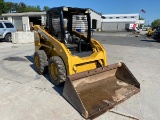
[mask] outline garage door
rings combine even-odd
[[[118,30],[122,30],[121,31],[125,30],[125,26],[126,24],[130,24],[130,22],[122,22],[120,23],[116,23],[118,24],[117,27],[118,25]]]
[[[22,27],[23,26],[22,21],[22,17],[13,17],[13,22],[16,27],[18,30],[18,31],[22,31],[23,30]]]
[[[129,23],[127,22],[121,22],[115,23],[103,22],[102,25],[102,30],[105,31],[124,31],[125,29],[125,24]]]
[[[105,31],[113,30],[117,30],[117,23],[109,23],[103,22],[102,25],[102,30]]]
[[[116,23],[118,24],[117,27],[118,25],[118,30],[125,30],[125,23]]]

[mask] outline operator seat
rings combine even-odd
[[[65,41],[64,39],[66,47],[71,50],[77,50],[78,46],[78,45],[74,43],[73,36],[71,36],[68,30],[65,30]]]

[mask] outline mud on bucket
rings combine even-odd
[[[98,116],[117,105],[117,104],[122,102],[135,94],[140,91],[140,84],[129,70],[124,63],[116,63],[102,68],[102,67],[84,72],[68,76],[68,78],[65,82],[63,93],[64,98],[76,109],[77,109],[82,116],[87,119],[89,118],[90,119],[94,118]]]

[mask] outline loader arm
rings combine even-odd
[[[66,69],[67,71],[67,75],[71,75],[76,73],[83,72],[88,70],[97,68],[98,65],[96,64],[100,64],[100,66],[106,66],[107,64],[106,56],[106,52],[105,50],[99,42],[93,39],[91,39],[91,43],[93,50],[92,54],[89,56],[80,58],[79,56],[73,55],[69,49],[62,43],[57,39],[49,34],[46,30],[42,28],[38,25],[35,25],[34,28],[36,32],[35,33],[35,50],[37,50],[44,49],[48,57],[48,59],[52,56],[60,56],[65,64]],[[82,35],[85,39],[86,37]]]

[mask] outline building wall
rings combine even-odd
[[[101,29],[101,15],[96,13],[97,12],[91,11],[91,28],[92,26],[92,21],[93,19],[97,20],[97,29]]]
[[[19,20],[22,19],[21,22],[21,23],[18,22],[16,23],[20,29],[18,30],[21,31],[30,31],[29,17],[31,17],[29,16],[33,17],[31,16],[36,17],[34,16],[38,17],[37,16],[41,17],[42,26],[44,23],[45,25],[45,16],[46,12],[26,12],[24,13],[6,13],[1,15],[3,16],[0,16],[0,19],[3,20],[7,18],[8,20],[9,21],[13,23],[13,25],[16,21],[16,18],[19,18]],[[18,24],[21,24],[22,28],[20,28],[20,25]]]
[[[114,31],[112,30],[117,31],[124,31],[125,29],[125,24],[132,23],[144,24],[145,22],[144,20],[140,21],[139,20],[139,13],[135,13],[137,14],[112,14],[102,15],[106,18],[102,19],[102,31],[111,31],[109,30]]]
[[[11,18],[9,15],[8,20],[8,21],[13,22],[12,16]]]
[[[46,24],[46,15],[41,15],[41,24],[45,26]]]
[[[29,17],[27,16],[22,16],[22,21],[23,27],[23,31],[29,31],[30,29],[29,21]]]
[[[110,14],[102,15],[106,18],[102,20],[104,21],[102,22],[124,22],[133,21],[137,21],[139,18],[139,13],[135,13],[137,14]]]

